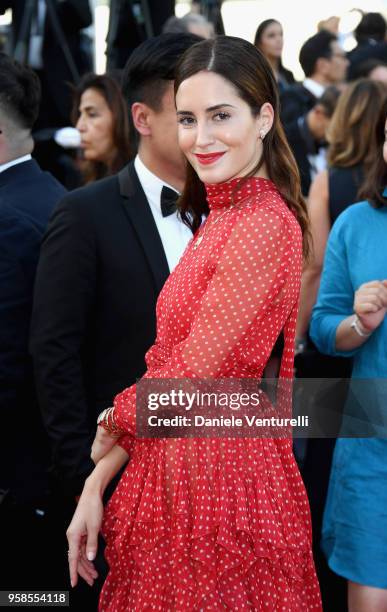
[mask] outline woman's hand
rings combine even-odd
[[[92,561],[96,557],[98,542],[98,535],[101,526],[103,514],[103,494],[109,483],[127,461],[129,457],[125,450],[116,445],[107,455],[102,458],[87,479],[72,520],[67,532],[67,537],[69,545],[69,563],[71,586],[76,586],[78,579],[78,573],[91,587],[97,575]]]
[[[382,323],[387,311],[387,280],[381,281],[373,281],[362,284],[355,293],[354,306],[354,310],[366,332],[372,332]]]
[[[92,445],[91,454],[91,458],[95,465],[110,451],[117,442],[118,438],[111,435],[102,427],[98,425],[95,438]]]
[[[97,490],[90,490],[86,483],[81,496],[75,513],[66,533],[69,547],[68,556],[71,587],[75,587],[78,581],[78,573],[91,587],[98,575],[92,562],[96,555],[98,546],[98,536],[102,522],[103,510],[102,494]]]

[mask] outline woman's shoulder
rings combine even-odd
[[[298,234],[301,238],[301,228],[295,215],[288,205],[283,197],[273,184],[271,189],[269,189],[263,194],[259,196],[254,196],[244,212],[245,222],[254,225],[258,225],[267,232],[280,235],[284,234],[289,234],[294,242]]]
[[[350,205],[339,215],[333,227],[340,228],[344,228],[350,225],[353,227],[358,226],[362,227],[365,222],[378,215],[387,212],[387,207],[379,208],[373,207],[368,201],[364,200]]]
[[[387,207],[378,208],[374,207],[367,201],[363,201],[352,204],[341,213],[336,220],[332,228],[329,239],[330,243],[344,246],[347,249],[356,244],[364,244],[364,241],[374,240],[378,240],[379,233],[384,237],[387,230]]]

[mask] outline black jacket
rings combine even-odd
[[[286,126],[295,120],[304,115],[310,110],[312,109],[316,102],[317,98],[307,89],[301,84],[301,83],[297,83],[285,89],[281,95],[280,101],[281,105],[281,110],[280,114],[282,123]]]
[[[318,146],[309,130],[308,126],[306,122],[305,116],[293,121],[285,126],[285,132],[297,164],[300,175],[301,183],[301,189],[304,196],[308,196],[312,180],[312,167],[308,156],[318,154]]]
[[[33,503],[43,496],[47,484],[45,480],[48,458],[47,438],[44,432],[34,390],[31,358],[28,353],[28,339],[33,297],[33,287],[41,240],[54,207],[66,191],[50,174],[41,171],[37,163],[32,160],[15,165],[0,173],[0,412],[3,425],[3,438],[0,447],[6,453],[0,462],[0,488],[9,490],[20,503]]]
[[[34,359],[37,387],[44,419],[52,444],[55,472],[69,492],[78,494],[86,477],[93,467],[90,457],[90,446],[96,430],[96,417],[101,410],[111,405],[115,395],[136,381],[145,371],[144,355],[154,341],[156,328],[155,309],[157,297],[169,273],[163,246],[148,204],[132,163],[116,176],[107,178],[68,194],[55,211],[43,243],[36,282],[31,338],[31,349]]]
[[[72,99],[69,83],[75,83],[76,79],[67,61],[63,46],[58,37],[48,10],[47,9],[44,24],[42,56],[43,66],[41,73],[42,95],[42,103],[39,118],[34,130],[49,127],[57,127],[69,125]],[[80,75],[92,69],[91,62],[87,51],[83,48],[80,30],[91,25],[92,17],[89,0],[50,0],[50,4],[54,10],[62,32],[63,37],[76,69]],[[19,38],[26,7],[26,0],[0,0],[0,14],[4,13],[7,8],[12,8],[12,55],[15,50],[15,46]]]
[[[306,196],[308,195],[311,183],[311,170],[310,163],[308,159],[308,146],[307,142],[312,137],[306,138],[305,131],[309,131],[305,123],[305,116],[315,105],[317,98],[307,89],[302,84],[297,83],[284,90],[281,96],[281,120],[283,124],[288,141],[296,160],[300,174],[302,193]]]

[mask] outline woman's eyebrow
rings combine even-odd
[[[205,112],[212,112],[221,108],[229,107],[234,108],[236,107],[232,105],[226,103],[222,103],[207,108]],[[184,114],[185,115],[189,115],[193,116],[195,114],[191,111],[186,111],[182,110],[177,112],[178,115]]]
[[[92,105],[93,104],[89,104],[82,107],[82,105],[79,110],[86,110],[84,111],[96,110],[96,106]]]

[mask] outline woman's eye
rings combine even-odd
[[[217,121],[222,121],[227,120],[230,116],[228,113],[224,112],[219,112],[212,118]]]
[[[179,117],[178,122],[180,124],[184,126],[191,126],[194,122],[194,118],[192,117],[188,117]]]

